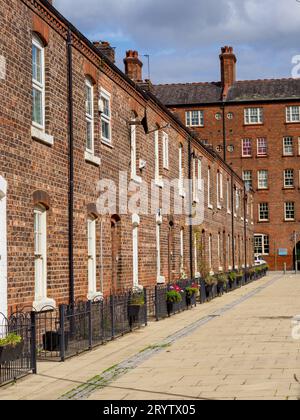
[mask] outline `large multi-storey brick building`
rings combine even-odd
[[[0,198],[0,312],[4,313],[25,306],[34,306],[37,310],[78,299],[93,299],[114,290],[175,281],[185,273],[190,277],[251,265],[253,261],[252,239],[253,221],[251,216],[252,194],[245,192],[243,180],[215,153],[207,148],[147,89],[148,83],[141,82],[141,65],[136,52],[128,52],[125,62],[126,75],[113,64],[114,54],[107,43],[91,43],[46,0],[5,0],[0,3],[1,33],[0,52],[0,121],[1,127]],[[182,214],[164,208],[162,197],[168,196],[168,183],[175,181],[170,193],[170,202],[187,203],[188,211]],[[121,190],[125,195],[116,202],[109,197],[103,213],[100,206],[105,182],[111,193]],[[152,185],[153,195],[161,197],[153,204],[135,196],[138,190]],[[199,206],[200,221],[195,224],[188,223]],[[184,183],[185,178],[191,179],[192,183]]]
[[[295,259],[300,260],[300,231],[299,227],[300,213],[300,198],[299,194],[300,182],[299,160],[300,152],[300,79],[236,81],[236,58],[231,47],[223,47],[220,55],[221,67],[221,82],[162,85],[154,86],[154,93],[167,106],[191,129],[196,133],[202,142],[220,154],[229,165],[243,177],[247,185],[254,189],[255,193],[254,217],[255,221],[255,253],[262,256],[269,264],[271,269],[280,270],[286,265],[289,270],[295,267]]]

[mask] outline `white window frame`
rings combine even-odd
[[[130,138],[131,158],[131,179],[137,183],[141,183],[142,182],[142,178],[141,177],[137,175],[137,166],[138,168],[137,161],[137,135],[136,137],[137,131],[136,126],[137,125],[134,124],[130,125]],[[135,118],[130,121],[135,122],[136,120]]]
[[[184,230],[183,226],[180,230],[180,268],[181,274],[184,270]]]
[[[258,213],[259,221],[262,222],[268,222],[270,217],[269,208],[269,203],[259,203],[258,206]],[[268,213],[268,217],[266,218],[261,216],[263,212],[267,212]],[[261,208],[264,206],[266,206],[266,209]]]
[[[198,202],[198,184],[197,169],[196,165],[197,161],[197,158],[194,156],[192,160],[192,175],[193,179],[192,183],[193,189],[193,201],[194,203]]]
[[[178,165],[179,173],[179,195],[183,197],[184,197],[185,194],[184,189],[184,178],[183,159],[183,146],[184,145],[180,144],[178,153],[179,153]]]
[[[292,136],[287,136],[283,138],[283,156],[294,156],[294,140]],[[288,143],[289,141],[289,145]]]
[[[211,169],[212,168],[208,167],[207,178],[208,195],[208,207],[209,209],[213,209],[213,205],[211,201]]]
[[[43,131],[45,131],[45,50],[44,46],[42,42],[39,38],[38,36],[34,35],[32,39],[32,46],[33,46],[39,50],[41,54],[41,81],[36,80],[33,76],[33,71],[32,74],[32,90],[36,90],[40,92],[41,93],[42,103],[41,118],[42,116],[42,125],[37,122],[33,120],[33,111],[32,114],[32,125],[37,128]],[[32,70],[33,68],[33,61],[32,63]],[[32,105],[33,107],[33,102]]]
[[[287,169],[285,170],[284,171],[284,188],[291,189],[295,187],[295,173],[294,169]],[[292,184],[290,184],[290,181],[292,181]]]
[[[250,107],[244,109],[244,121],[245,125],[258,125],[263,123],[263,108],[259,107]]]
[[[169,170],[169,137],[167,133],[163,132],[162,134],[163,152],[163,165],[164,169]]]
[[[284,205],[284,213],[285,221],[295,221],[295,215],[296,217],[295,208],[295,202],[285,202]],[[291,211],[293,211],[294,215],[294,217],[290,218],[292,217],[287,217],[287,213]],[[289,210],[288,206],[292,204],[293,205],[292,209],[290,208]]]
[[[270,253],[270,240],[268,235],[262,234],[255,234],[254,237],[254,254],[258,256],[268,256]],[[261,240],[261,246],[262,252],[260,253],[256,253],[255,250],[256,246],[257,248],[255,241],[258,238],[262,239]],[[269,252],[266,252],[266,249],[267,247]],[[267,238],[267,242],[266,240]]]
[[[208,238],[208,257],[209,269],[211,273],[213,268],[212,253],[212,235],[210,234]]]
[[[250,170],[244,170],[243,173],[243,180],[246,186],[248,185],[249,189],[252,188],[253,184],[253,172]]]
[[[86,138],[86,150],[92,154],[94,154],[94,89],[93,84],[90,79],[86,78],[85,81],[86,91],[87,89],[90,91],[91,99],[91,113],[88,112],[88,98],[86,95],[86,125],[90,124],[91,128],[91,148],[89,148],[88,141],[88,135]]]
[[[266,137],[259,137],[261,138],[257,138],[257,155],[258,157],[267,156],[268,152],[267,139]],[[264,144],[264,146],[263,146],[259,143],[263,142]],[[263,149],[265,149],[265,151],[263,152],[259,151]]]
[[[242,157],[252,157],[253,150],[252,149],[252,139],[248,138],[244,138],[246,139],[242,139]],[[245,153],[245,148],[246,148],[250,150],[250,151],[251,152]],[[249,146],[244,146],[244,145],[247,141],[248,145]]]
[[[160,163],[159,144],[159,132],[158,130],[154,132],[154,141],[155,165],[155,184],[160,187],[164,187],[163,186],[162,176],[160,174]]]
[[[96,251],[96,218],[88,217],[87,224],[87,229],[88,251],[88,299],[93,300],[97,293],[97,289],[96,278],[97,280],[96,271],[96,262],[97,258]]]
[[[299,123],[300,121],[300,106],[287,106],[286,109],[286,122],[289,123]],[[296,119],[295,120],[294,116],[298,115],[298,118]],[[297,108],[298,112],[294,112]]]
[[[204,127],[204,111],[202,110],[189,110],[191,111],[186,111],[186,126],[189,127]],[[197,113],[197,123],[193,123],[193,118],[194,120],[193,114],[194,114]]]
[[[156,247],[157,267],[157,283],[159,284],[163,284],[165,283],[165,279],[166,278],[161,275],[161,230],[162,220],[161,211],[160,209],[156,217]]]
[[[198,169],[197,167],[198,172],[197,176],[198,180],[198,190],[201,191],[203,190],[203,186],[202,171],[202,158],[198,158],[197,163],[198,161]]]
[[[226,182],[227,187],[226,192],[227,209],[227,213],[230,214],[231,214],[231,199],[230,182],[228,178],[227,180],[227,184]]]
[[[109,109],[108,115],[103,112],[101,114],[101,138],[102,142],[108,144],[108,145],[112,145],[112,136],[111,117],[111,94],[102,88],[101,87],[100,95],[100,99],[103,104],[103,99],[107,101],[108,101],[108,111]],[[104,137],[103,134],[102,126],[102,122],[108,124],[109,132],[109,138]]]
[[[268,189],[268,170],[259,170],[258,173],[258,189],[260,190],[264,190]],[[264,178],[262,178],[261,175],[264,174],[267,176]],[[264,182],[264,186],[263,184]]]
[[[135,213],[132,217],[132,222],[133,226],[132,233],[132,244],[133,254],[132,252],[133,258],[133,287],[138,289],[139,285],[139,252],[138,239],[140,220],[139,216]]]

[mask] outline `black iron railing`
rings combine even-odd
[[[36,373],[35,333],[35,323],[34,314],[30,313],[16,313],[7,318],[2,314],[0,314],[0,337],[1,341],[0,352],[0,385],[3,385],[19,378],[31,372]],[[10,338],[10,342],[6,341]]]

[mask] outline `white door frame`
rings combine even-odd
[[[7,216],[6,205],[7,185],[7,181],[0,175],[0,312],[7,316],[8,309],[7,286]]]

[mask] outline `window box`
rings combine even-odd
[[[0,364],[6,363],[13,362],[17,360],[21,357],[23,351],[24,345],[23,339],[22,341],[16,344],[9,344],[1,346],[0,347]]]

